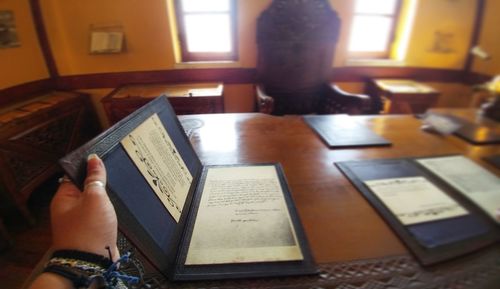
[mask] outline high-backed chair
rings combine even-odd
[[[370,112],[370,99],[367,95],[350,94],[342,91],[330,83],[334,50],[339,35],[340,21],[336,13],[330,6],[327,0],[274,0],[268,8],[258,18],[257,28],[258,62],[257,107],[260,112],[269,113],[277,115],[290,114],[307,114],[311,113],[324,114],[343,113],[356,114]]]

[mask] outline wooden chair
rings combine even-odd
[[[258,82],[256,90],[258,111],[275,115],[292,114],[307,114],[312,113],[323,114],[346,113],[353,114],[368,113],[372,112],[370,97],[363,95],[346,93],[330,83],[334,50],[339,33],[340,23],[339,17],[326,0],[274,0],[269,7],[260,15],[257,25],[258,61]]]

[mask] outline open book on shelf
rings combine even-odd
[[[86,155],[96,153],[103,160],[107,169],[107,191],[117,213],[120,231],[139,249],[158,270],[173,280],[200,280],[314,274],[317,270],[295,207],[282,169],[279,164],[253,164],[218,166],[205,166],[201,163],[166,97],[159,97],[127,117],[85,145],[60,160],[60,164],[71,179],[81,188],[85,177]]]

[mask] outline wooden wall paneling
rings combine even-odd
[[[18,85],[0,90],[0,107],[10,104],[27,100],[31,98],[36,94],[42,94],[52,89],[54,85],[54,81],[51,79],[43,79]]]
[[[0,90],[0,106],[17,101],[27,100],[34,94],[45,92],[55,88],[66,90],[105,88],[115,88],[126,84],[137,83],[163,83],[212,82],[222,81],[226,84],[236,84],[255,83],[256,75],[256,69],[250,68],[236,68],[224,69],[219,68],[215,69],[180,69],[172,70],[125,72],[62,76],[54,80],[46,79],[31,82]],[[332,69],[331,78],[332,82],[364,82],[372,78],[410,78],[418,81],[449,82],[463,82],[469,84],[481,83],[490,79],[490,76],[476,73],[455,70],[426,68],[386,67],[338,67]]]
[[[234,84],[239,83],[253,83],[255,79],[256,70],[252,68],[218,68],[216,69],[179,69],[155,71],[142,71],[128,72],[106,73],[81,75],[67,76],[62,76],[57,79],[56,84],[59,89],[81,89],[104,88],[118,87],[126,84],[151,83],[163,83],[167,84],[172,83],[201,82],[217,82],[221,81]]]
[[[418,81],[453,82],[461,82],[464,78],[464,72],[459,70],[409,67],[341,67],[332,69],[332,75],[331,79],[336,82],[364,82],[374,78],[412,79]]]
[[[183,69],[152,71],[120,72],[65,76],[61,76],[56,80],[56,84],[59,89],[65,89],[69,90],[76,89],[110,88],[117,87],[127,84],[152,83],[166,83],[207,82],[214,82],[221,81],[227,84],[255,83],[256,79],[256,69],[252,68],[217,68],[215,69]],[[364,82],[372,78],[408,78],[420,81],[451,82],[462,82],[466,77],[463,71],[457,70],[425,68],[391,67],[337,67],[332,69],[331,78],[332,82]]]
[[[466,77],[462,83],[470,85],[481,84],[491,80],[493,76],[484,74],[476,73],[471,71],[471,72],[466,73]]]

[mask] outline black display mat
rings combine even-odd
[[[313,259],[282,170],[278,164],[274,164],[277,171],[291,218],[304,259],[300,261],[270,262],[237,264],[185,266],[179,262],[185,259],[202,191],[202,186],[206,169],[201,163],[166,97],[162,96],[150,102],[113,126],[88,143],[58,161],[69,177],[82,189],[86,170],[86,156],[92,153],[99,155],[106,165],[108,177],[107,190],[118,216],[119,229],[130,242],[161,272],[173,280],[205,280],[239,278],[296,275],[317,274],[316,264]],[[178,224],[170,215],[121,145],[120,141],[153,114],[157,114],[172,140],[193,177],[193,180]]]
[[[191,208],[182,240],[178,252],[174,280],[180,280],[219,279],[239,277],[276,276],[308,275],[317,273],[316,265],[310,252],[308,243],[293,201],[289,191],[285,176],[281,165],[277,164],[251,164],[243,166],[253,166],[271,165],[275,167],[284,196],[285,202],[287,206],[304,259],[300,261],[291,261],[256,263],[250,263],[207,265],[199,265],[193,266],[183,265],[185,262],[197,215],[198,208],[201,200],[203,187],[209,168],[226,167],[231,167],[230,165],[220,166],[205,166],[192,202]],[[231,166],[239,167],[243,167],[239,164]]]
[[[359,147],[376,146],[390,146],[391,142],[380,136],[365,126],[359,123],[354,119],[348,115],[308,115],[303,117],[304,121],[317,133],[329,148]]]
[[[467,254],[500,240],[500,233],[496,224],[477,207],[471,203],[463,196],[410,158],[389,159],[341,162],[335,164],[348,178],[385,220],[415,256],[422,265],[430,265]],[[422,176],[434,184],[469,211],[469,215],[405,226],[398,219],[370,189],[363,181],[393,178],[411,177]]]

